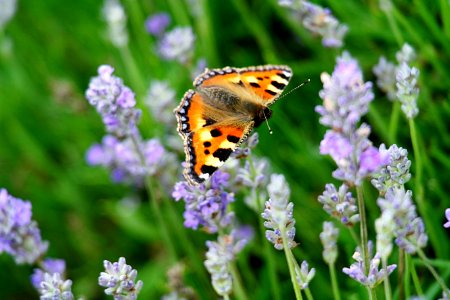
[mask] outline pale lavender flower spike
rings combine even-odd
[[[160,41],[159,46],[159,52],[162,58],[168,60],[175,60],[183,64],[188,63],[192,58],[194,48],[195,36],[193,32],[191,27],[177,27],[164,35]]]
[[[148,17],[145,22],[145,27],[147,31],[151,34],[155,36],[159,36],[164,33],[165,29],[166,29],[170,22],[170,16],[166,13],[157,13]]]
[[[113,296],[115,300],[132,300],[137,299],[137,296],[143,286],[143,282],[140,280],[135,282],[137,275],[137,271],[130,266],[126,264],[125,258],[121,257],[118,262],[111,263],[105,259],[104,264],[105,272],[101,272],[98,281],[99,285],[106,288],[105,290],[105,294]]]
[[[44,275],[44,280],[41,282],[39,291],[41,300],[51,300],[55,299],[62,300],[70,300],[74,299],[74,297],[71,290],[72,282],[71,280],[65,280],[61,278],[61,274],[57,273],[52,274],[46,273]]]
[[[46,273],[50,274],[48,275],[54,275],[52,274],[58,273],[62,276],[65,272],[66,264],[65,266],[65,261],[61,259],[50,259],[48,258],[43,261],[42,265],[42,269],[36,268],[33,273],[31,277],[31,281],[34,287],[39,290],[42,282],[45,280],[44,275]]]

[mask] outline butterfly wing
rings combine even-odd
[[[258,66],[243,68],[238,68],[226,67],[222,69],[206,69],[205,72],[197,77],[194,82],[194,86],[198,87],[219,86],[228,86],[230,83],[238,85],[243,87],[257,95],[262,105],[269,106],[275,102],[281,94],[292,76],[292,71],[288,66],[280,65],[261,65],[263,66]]]
[[[184,176],[189,183],[194,185],[202,182],[209,178],[218,168],[222,166],[231,154],[246,138],[254,126],[254,121],[252,117],[241,112],[234,111],[231,107],[231,102],[255,101],[262,106],[269,106],[275,102],[286,86],[292,76],[292,70],[286,66],[265,65],[256,67],[240,68],[207,69],[195,79],[194,84],[198,91],[190,90],[186,92],[180,104],[175,110],[178,123],[178,132],[183,139],[186,157],[186,164],[184,172]],[[209,87],[218,87],[221,93],[238,95],[243,98],[231,101],[229,97],[207,97],[199,91],[204,90]]]

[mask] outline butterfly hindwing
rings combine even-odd
[[[192,132],[187,137],[185,151],[187,159],[184,174],[190,183],[196,184],[208,179],[217,169],[221,167],[233,152],[247,136],[251,129],[251,124],[244,127],[233,125],[222,125],[218,123],[213,125],[207,126]]]

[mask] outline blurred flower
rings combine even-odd
[[[207,67],[207,62],[205,58],[199,58],[196,63],[195,67],[191,70],[191,79],[194,81],[196,77],[200,75],[204,72]]]
[[[419,73],[418,69],[414,67],[411,67],[403,61],[397,69],[396,74],[396,78],[397,96],[402,105],[400,106],[408,119],[412,119],[417,115],[419,111],[417,105],[417,100],[419,92],[417,85]]]
[[[447,208],[445,211],[445,216],[447,220],[447,221],[443,226],[446,228],[450,228],[450,208]]]
[[[209,241],[205,242],[208,248],[206,255],[206,259],[204,263],[211,276],[213,286],[216,292],[221,296],[229,295],[232,290],[232,277],[229,264],[234,261],[236,256],[242,249],[248,241],[248,236],[242,235],[243,231],[235,230],[228,235],[219,235],[217,242]]]
[[[363,285],[372,289],[374,288],[389,276],[393,272],[396,267],[395,263],[386,267],[388,268],[379,270],[380,261],[380,256],[377,252],[375,255],[370,261],[370,265],[367,276],[364,268],[364,259],[359,248],[355,252],[352,257],[356,262],[352,264],[349,268],[343,268],[343,272],[349,276]],[[371,244],[369,241],[369,252],[371,252]],[[372,255],[369,253],[369,257]]]
[[[387,94],[387,98],[392,101],[396,99],[396,83],[395,72],[396,66],[392,63],[385,59],[387,58],[381,56],[378,63],[373,69],[373,73],[378,77],[376,82],[379,88]]]
[[[394,237],[395,225],[394,218],[394,214],[392,210],[384,210],[379,218],[375,220],[376,241],[376,245],[377,253],[379,253],[381,258],[386,261],[390,255],[393,248],[392,241]]]
[[[0,0],[0,31],[2,31],[7,22],[14,16],[16,10],[16,6],[17,4],[16,0]]]
[[[338,191],[333,184],[326,184],[324,193],[318,197],[318,201],[323,204],[323,208],[327,213],[336,218],[343,224],[348,226],[352,226],[359,221],[358,207],[356,205],[356,201],[352,194],[348,189],[348,187],[346,184],[342,184]]]
[[[398,99],[401,103],[401,107],[408,119],[414,118],[418,113],[417,101],[419,90],[417,86],[419,71],[418,69],[409,65],[410,62],[416,58],[415,50],[408,44],[406,42],[402,47],[395,55],[399,65],[395,65],[387,60],[383,57],[381,57],[378,64],[372,69],[377,78],[377,83],[381,90],[387,93],[387,97],[391,100]]]
[[[306,261],[302,261],[300,269],[297,264],[296,266],[295,264],[295,270],[297,283],[298,283],[301,290],[305,289],[308,287],[309,283],[313,278],[315,275],[315,269],[313,268],[309,269],[308,263]]]
[[[152,139],[144,141],[137,141],[137,146],[131,138],[120,140],[111,135],[105,135],[101,144],[95,144],[89,148],[86,154],[86,159],[89,165],[100,165],[111,170],[111,176],[113,181],[118,182],[122,182],[136,184],[142,184],[144,176],[163,176],[163,173],[169,175],[173,175],[173,171],[176,167],[176,160],[171,153],[166,152],[164,148],[161,144],[158,139]]]
[[[145,99],[145,103],[151,112],[154,119],[168,126],[172,126],[175,122],[175,117],[173,113],[173,108],[176,103],[176,94],[174,90],[169,86],[168,82],[164,81],[158,81],[154,80],[156,81],[152,81],[148,90],[147,95]]]
[[[17,264],[22,264],[26,263],[31,264],[35,262],[47,251],[48,246],[48,242],[42,241],[39,229],[36,222],[31,219],[32,214],[31,209],[31,203],[14,197],[8,194],[7,189],[0,189],[0,253],[5,252],[13,256]]]
[[[399,64],[406,63],[408,64],[409,63],[416,58],[416,54],[414,48],[413,48],[407,43],[405,43],[400,50],[396,54],[396,58]]]
[[[320,154],[330,154],[339,168],[332,173],[334,177],[357,185],[361,184],[363,179],[371,175],[387,163],[387,156],[379,152],[372,144],[368,137],[370,133],[370,127],[364,123],[357,127],[358,123],[363,115],[367,113],[369,103],[373,100],[374,96],[371,90],[372,85],[370,82],[364,83],[361,71],[356,61],[346,52],[338,58],[336,66],[331,76],[325,72],[321,76],[324,88],[318,94],[323,100],[323,105],[315,107],[320,116],[320,123],[330,127],[320,145]]]
[[[170,288],[170,293],[163,296],[160,300],[168,300],[197,299],[196,293],[193,288],[186,286],[184,279],[184,275],[186,267],[183,263],[177,263],[167,271],[168,282],[169,290]]]
[[[377,202],[378,206],[381,208],[382,214],[387,214],[389,210],[391,215],[392,214],[395,225],[394,234],[396,244],[410,254],[414,254],[419,248],[423,248],[426,246],[428,239],[422,219],[416,215],[416,208],[411,199],[412,195],[411,191],[407,191],[402,187],[398,188],[395,187],[388,189],[384,197],[380,197]]]
[[[146,31],[155,36],[159,36],[163,34],[170,22],[170,18],[169,14],[165,13],[157,13],[148,17],[145,22]]]
[[[71,280],[63,280],[59,273],[50,274],[48,273],[44,273],[44,280],[41,282],[39,290],[41,300],[51,300],[55,299],[64,300],[70,300],[74,299],[74,297],[71,290],[72,282]]]
[[[226,191],[229,183],[229,174],[220,170],[214,173],[210,180],[197,186],[192,186],[184,181],[176,183],[171,196],[177,201],[183,199],[185,203],[185,210],[183,214],[185,220],[183,225],[188,228],[196,229],[201,226],[210,233],[214,233],[230,224],[234,217],[233,213],[228,211],[228,204],[234,201],[234,194]]]
[[[118,262],[111,263],[105,259],[104,264],[105,272],[101,272],[98,280],[99,286],[106,287],[105,294],[113,296],[115,300],[124,299],[136,299],[138,294],[142,287],[143,283],[140,279],[138,282],[135,282],[137,275],[137,271],[130,266],[126,264],[126,258],[120,257]]]
[[[191,27],[177,27],[164,35],[160,41],[159,46],[159,52],[163,59],[170,60],[176,60],[182,64],[188,63],[191,59],[193,55],[195,37]]]
[[[279,174],[272,174],[269,185],[267,187],[270,198],[265,204],[265,209],[261,216],[265,219],[264,226],[270,230],[266,230],[266,238],[272,243],[277,250],[281,250],[284,249],[283,242],[283,230],[287,239],[287,244],[291,249],[297,245],[294,240],[295,234],[295,220],[293,217],[293,203],[289,201],[290,189],[283,175]]]
[[[340,24],[338,20],[331,14],[330,10],[303,0],[280,0],[279,4],[290,8],[295,12],[294,15],[305,27],[314,34],[322,36],[322,44],[326,47],[333,47],[338,48],[344,45],[342,41],[344,36],[348,31],[348,27],[344,24]]]
[[[98,76],[91,79],[88,90],[86,92],[86,97],[89,103],[96,108],[97,112],[102,116],[107,131],[119,137],[124,137],[136,132],[136,125],[142,112],[135,108],[136,103],[135,96],[131,89],[124,85],[121,79],[113,75],[114,70],[111,66],[103,65],[98,68]]]
[[[323,222],[323,230],[320,234],[320,239],[324,248],[322,254],[323,258],[326,263],[330,265],[335,263],[338,254],[337,249],[337,240],[339,233],[339,229],[334,226],[333,222]]]
[[[371,181],[372,185],[379,190],[380,193],[384,194],[389,188],[394,187],[398,188],[402,186],[411,179],[411,175],[409,169],[411,165],[411,161],[407,157],[408,153],[406,149],[399,147],[395,144],[390,146],[387,150],[384,144],[381,144],[378,152],[388,156],[389,163],[381,168],[373,175],[373,179]]]
[[[118,0],[105,0],[103,8],[103,16],[107,23],[108,27],[108,36],[114,46],[119,47],[123,47],[127,45],[128,41],[128,34],[126,28],[127,17],[123,7]]]
[[[34,287],[39,290],[41,286],[41,281],[42,283],[45,279],[45,273],[47,273],[51,275],[58,273],[62,278],[66,268],[65,261],[61,259],[52,259],[46,258],[42,263],[41,268],[36,268],[31,276],[31,281]]]

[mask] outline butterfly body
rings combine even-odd
[[[290,68],[286,66],[278,66],[266,65],[257,67],[239,68],[207,69],[195,79],[194,84],[196,90],[190,90],[186,92],[180,104],[175,110],[178,123],[178,132],[184,141],[186,157],[186,166],[184,175],[189,183],[194,185],[202,182],[210,177],[228,158],[231,154],[247,137],[253,128],[258,126],[271,116],[270,105],[274,103],[288,83],[292,75]]]

